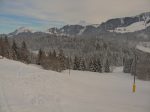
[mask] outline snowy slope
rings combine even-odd
[[[92,24],[91,26],[95,27],[95,28],[99,27],[99,24]]]
[[[143,21],[139,21],[141,22],[136,22],[126,27],[119,27],[114,30],[114,32],[121,33],[133,32],[142,30],[146,29],[149,25],[150,27],[150,23],[148,24],[147,24]]]
[[[144,52],[150,53],[150,42],[142,42],[136,46],[136,50],[137,49]]]
[[[85,30],[86,30],[86,26],[84,26],[84,28],[79,31],[78,35],[82,35]]]
[[[33,65],[26,65],[22,63],[5,59],[0,59],[0,112],[150,112],[150,82],[142,81],[138,80],[136,81],[137,85],[137,92],[132,94],[132,84],[133,78],[131,75],[122,73],[120,68],[115,69],[115,72],[106,74],[104,73],[100,74],[100,73],[85,72],[77,71],[71,71],[71,76],[68,75],[68,71],[64,71],[63,73],[59,73],[51,71],[44,70],[37,66]]]

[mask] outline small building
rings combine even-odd
[[[136,49],[136,56],[137,58],[135,68],[136,74],[139,79],[146,80],[150,80],[150,48],[142,46],[137,46]]]

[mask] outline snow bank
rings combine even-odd
[[[62,73],[59,73],[51,71],[44,70],[32,65],[26,65],[22,63],[5,59],[1,59],[0,62],[0,112],[150,112],[150,82],[142,81],[138,80],[136,81],[137,85],[137,92],[132,94],[132,87],[133,77],[129,74],[125,74],[121,72],[123,68],[116,68],[114,73],[99,73],[75,71],[71,71],[70,77],[67,70]]]

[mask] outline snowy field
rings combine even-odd
[[[5,59],[0,59],[0,112],[150,112],[150,82],[144,81],[136,80],[137,89],[136,93],[132,93],[132,87],[133,77],[128,74],[121,73],[121,68],[116,68],[114,73],[98,73],[75,71],[71,71],[71,76],[68,75],[68,71],[64,71],[63,73],[59,73],[51,71],[44,70],[37,66],[33,65],[26,65],[22,63]]]
[[[141,22],[136,22],[126,27],[119,27],[115,29],[115,32],[120,33],[125,33],[138,31],[143,30],[150,26],[150,23],[146,24],[145,21],[139,21]],[[110,32],[113,32],[111,29]]]

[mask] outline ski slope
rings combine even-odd
[[[71,71],[70,77],[67,70],[62,73],[59,73],[51,71],[44,70],[38,66],[34,65],[27,65],[19,62],[6,59],[0,59],[0,112],[150,112],[150,82],[137,80],[136,79],[137,89],[136,93],[132,93],[132,86],[133,78],[131,75],[122,73],[120,68],[115,69],[114,73],[98,73],[75,71]]]
[[[143,42],[139,43],[136,47],[136,49],[137,49],[144,52],[149,53],[150,53],[150,42]]]
[[[147,24],[143,21],[139,21],[141,22],[136,22],[126,27],[119,27],[115,29],[114,32],[121,33],[125,33],[138,31],[146,29],[149,25],[150,27],[150,23]],[[113,32],[113,31],[109,31],[112,32]]]

